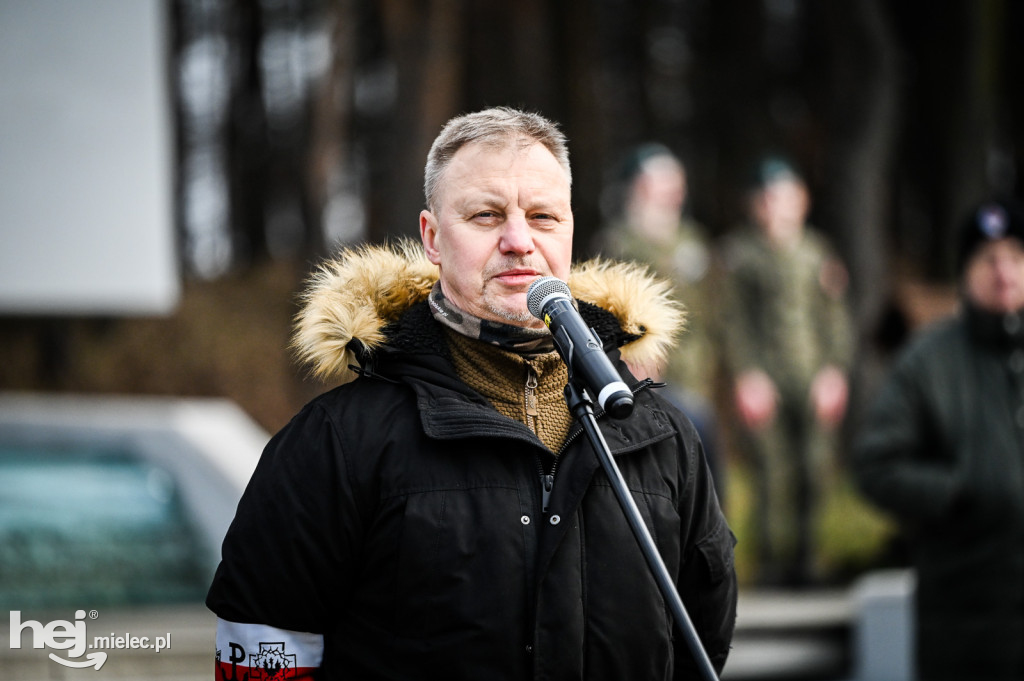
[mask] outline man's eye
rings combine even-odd
[[[551,214],[540,213],[531,216],[531,221],[535,224],[543,226],[553,225],[559,222],[556,216]]]

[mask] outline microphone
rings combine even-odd
[[[581,378],[584,386],[597,403],[613,418],[621,419],[630,415],[634,406],[633,395],[614,368],[595,332],[586,324],[573,304],[570,289],[566,283],[552,275],[534,280],[527,293],[527,306],[531,314],[540,319],[548,326],[561,356],[576,376]]]

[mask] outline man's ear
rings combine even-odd
[[[429,210],[422,210],[419,219],[421,240],[423,244],[425,252],[430,262],[436,265],[440,265],[440,252],[437,247],[438,225],[436,217]]]

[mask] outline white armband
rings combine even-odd
[[[319,634],[291,631],[260,624],[236,623],[218,618],[216,641],[216,679],[251,679],[274,678],[301,679],[309,678],[321,664],[323,656],[323,636]]]

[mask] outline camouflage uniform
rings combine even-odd
[[[752,457],[757,475],[753,513],[762,581],[801,581],[811,576],[814,568],[813,544],[814,522],[823,485],[834,465],[834,439],[817,422],[808,393],[817,371],[830,364],[846,370],[852,356],[852,324],[844,301],[847,273],[822,236],[807,227],[793,248],[774,248],[755,227],[744,227],[725,238],[723,245],[724,275],[721,325],[725,368],[733,380],[749,370],[761,370],[771,378],[779,392],[775,420],[756,432],[737,427],[739,445]]]
[[[711,251],[702,226],[690,218],[683,218],[672,242],[668,244],[654,243],[622,224],[613,226],[602,235],[601,248],[609,256],[646,264],[660,276],[673,282],[675,286],[674,295],[684,304],[687,311],[686,330],[680,341],[678,350],[671,356],[662,377],[669,385],[694,393],[707,402],[712,400],[715,362],[711,323],[711,311],[708,301],[710,282]]]
[[[667,397],[686,413],[698,430],[712,474],[717,495],[724,503],[726,489],[725,474],[718,443],[718,422],[714,407],[716,373],[719,365],[715,347],[713,323],[714,316],[710,303],[713,285],[712,268],[712,251],[703,226],[688,217],[682,217],[671,243],[657,243],[639,234],[624,223],[617,223],[599,235],[598,244],[603,252],[615,258],[647,264],[656,274],[674,283],[674,295],[686,308],[686,329],[659,378],[667,384]]]

